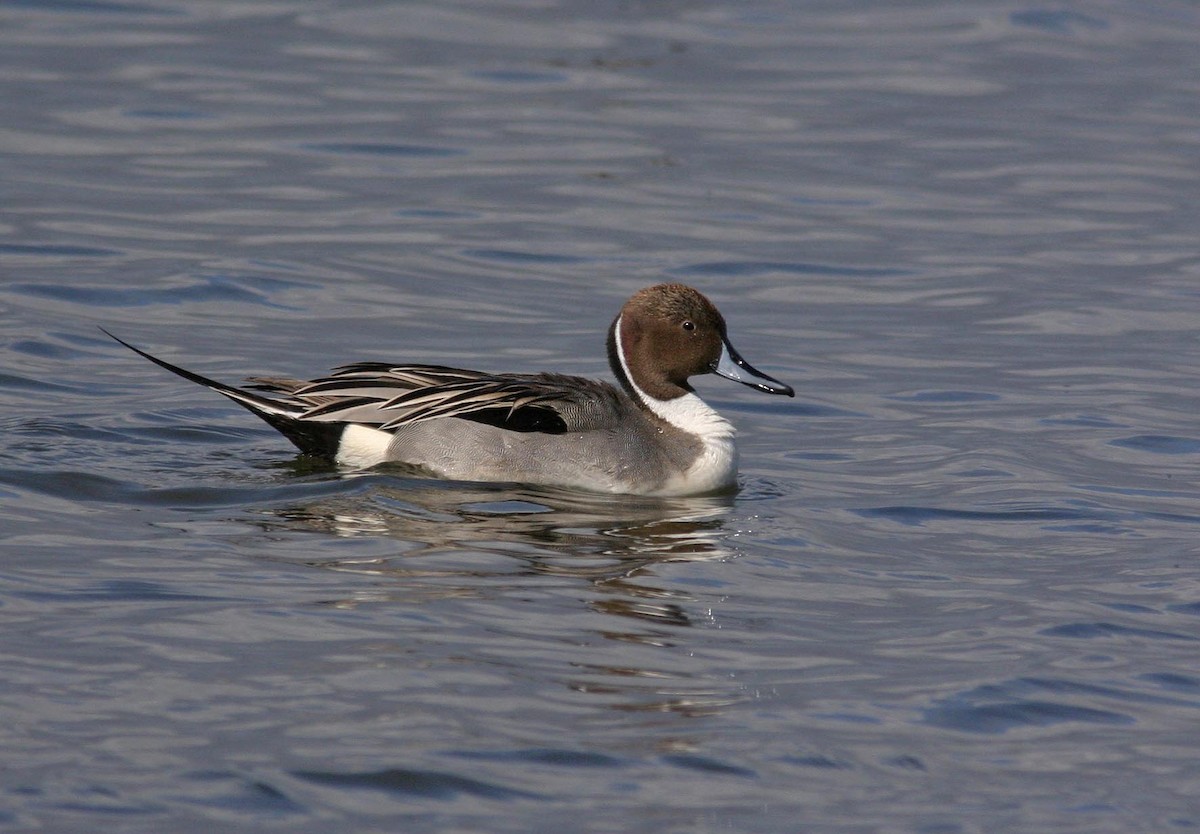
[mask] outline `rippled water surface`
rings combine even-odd
[[[0,828],[51,831],[1113,832],[1191,830],[1200,826],[1200,543],[1197,308],[1200,303],[1200,10],[1189,2],[1051,4],[931,2],[333,2],[0,0]],[[741,490],[733,497],[665,501],[419,480],[397,472],[341,473],[297,457],[285,440],[232,404],[155,368],[101,335],[98,325],[193,369],[231,382],[252,374],[314,375],[353,359],[607,375],[602,335],[631,291],[664,279],[693,283],[721,305],[741,353],[799,391],[790,401],[709,378],[697,388],[741,430]]]

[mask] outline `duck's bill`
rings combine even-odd
[[[712,368],[713,373],[767,393],[794,396],[794,390],[789,386],[757,370],[742,358],[728,342],[724,341],[722,354]]]

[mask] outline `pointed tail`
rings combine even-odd
[[[300,416],[308,407],[275,400],[222,383],[167,362],[127,342],[101,327],[101,331],[120,344],[153,363],[183,378],[208,388],[228,398],[249,411],[279,431],[303,452],[332,460],[336,455],[344,424],[301,420]]]

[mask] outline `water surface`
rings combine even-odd
[[[1193,3],[1107,3],[1073,9],[991,3],[505,3],[0,2],[0,629],[3,633],[0,822],[6,829],[143,831],[1122,832],[1196,828],[1194,727],[1200,714],[1196,366],[1199,19]],[[741,430],[742,487],[736,496],[665,501],[416,479],[388,470],[350,476],[305,460],[241,409],[149,365],[100,334],[100,325],[168,359],[230,382],[252,374],[314,375],[350,360],[424,361],[491,369],[606,374],[602,334],[630,292],[660,280],[688,281],[719,303],[746,358],[799,390],[792,401],[706,378],[696,385]]]

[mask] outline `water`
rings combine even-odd
[[[1082,7],[988,3],[483,3],[23,2],[0,2],[0,399],[0,757],[0,828],[63,831],[1115,832],[1189,830],[1199,826],[1195,726],[1200,714],[1196,371],[1200,20],[1194,4],[1101,2]],[[296,458],[284,440],[234,406],[158,370],[103,337],[96,325],[199,371],[231,382],[249,374],[316,374],[346,360],[387,359],[603,375],[602,333],[629,292],[665,278],[693,283],[717,300],[745,357],[800,391],[788,402],[709,378],[698,387],[741,430],[742,488],[734,498],[647,501],[497,485],[433,483],[384,472],[347,477]]]

